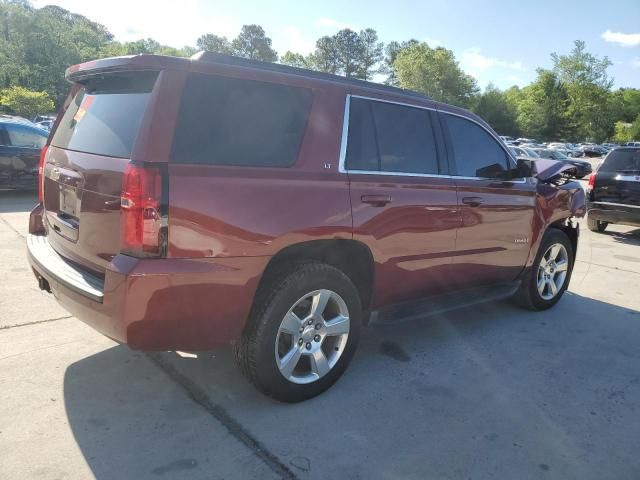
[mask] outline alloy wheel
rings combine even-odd
[[[541,298],[548,301],[556,297],[563,287],[567,277],[569,263],[567,250],[563,244],[559,243],[555,243],[549,247],[541,259],[538,267],[537,280],[537,288]]]
[[[350,320],[347,305],[340,295],[330,290],[323,289],[310,292],[296,301],[281,321],[275,343],[275,355],[277,365],[281,373],[288,381],[298,384],[307,384],[318,380],[328,374],[338,361],[344,351],[350,333]]]

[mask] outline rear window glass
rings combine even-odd
[[[296,160],[304,135],[313,97],[312,91],[307,89],[263,82],[201,74],[193,74],[189,78],[183,95],[173,147],[173,160],[182,163],[275,167],[290,167]]]
[[[636,172],[640,170],[640,150],[613,150],[606,158],[598,171],[605,172],[632,171]]]
[[[52,139],[52,145],[65,149],[113,157],[130,158],[133,145],[149,100],[150,94],[157,77],[157,72],[131,72],[93,77],[85,82],[75,96],[63,116]]]

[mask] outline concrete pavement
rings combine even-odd
[[[570,291],[554,309],[541,313],[526,312],[501,301],[393,326],[378,326],[364,330],[359,350],[343,379],[325,394],[299,405],[282,405],[259,394],[240,375],[226,349],[200,354],[194,358],[168,353],[145,355],[115,344],[66,314],[51,297],[39,291],[23,257],[29,196],[0,197],[0,378],[0,478],[287,478],[582,479],[636,479],[640,477],[640,423],[637,416],[640,403],[640,296],[640,229],[613,226],[604,234],[593,234],[583,227],[578,256]]]

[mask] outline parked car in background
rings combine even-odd
[[[584,215],[584,192],[579,183],[561,176],[568,167],[553,160],[537,171],[526,161],[516,161],[489,125],[472,113],[405,90],[287,66],[201,52],[190,59],[147,55],[102,59],[69,68],[66,78],[73,83],[72,94],[42,158],[40,202],[31,214],[27,239],[28,256],[41,289],[50,291],[73,315],[109,337],[141,350],[203,350],[232,343],[240,368],[261,391],[283,401],[301,401],[325,391],[343,374],[355,351],[362,323],[372,316],[397,315],[409,302],[427,311],[430,305],[457,307],[506,296],[535,311],[550,308],[561,298],[569,283],[577,247],[578,225],[574,217]]]
[[[514,143],[512,142],[516,141],[513,137],[509,136],[500,136],[501,139],[507,144]]]
[[[34,126],[31,122],[18,118],[6,116],[0,116],[0,190],[12,189],[33,190],[37,188],[38,171],[40,152],[47,140],[48,132]]]
[[[55,120],[42,120],[44,121],[37,122],[36,125],[37,126],[42,129],[48,131],[50,131],[53,125],[54,121]]]
[[[609,223],[627,225],[640,227],[640,145],[636,147],[620,147],[612,150],[605,158],[596,171],[590,177],[587,191],[588,227],[591,231],[604,232]]]
[[[38,123],[48,121],[55,121],[56,116],[52,115],[37,115],[33,118],[32,122],[37,124]]]
[[[600,146],[593,144],[581,144],[578,151],[580,152],[582,156],[591,157],[600,157],[605,155],[608,153],[606,149]]]
[[[625,143],[625,146],[632,147],[640,147],[640,142],[632,141],[634,142],[629,142]]]
[[[576,178],[582,178],[588,175],[592,172],[592,165],[587,161],[570,158],[559,150],[549,149],[534,149],[540,158],[546,158],[563,162],[571,165],[576,168]]]
[[[538,141],[534,139],[530,139],[522,137],[520,138],[518,138],[517,141],[521,144],[530,144],[534,143],[537,144],[538,142]]]

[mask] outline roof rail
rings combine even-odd
[[[300,76],[349,85],[377,90],[379,91],[412,96],[423,99],[430,99],[429,97],[421,93],[414,91],[377,83],[351,78],[341,76],[287,65],[244,58],[207,51],[200,51],[189,57],[193,61],[198,61],[223,64],[228,65],[252,68]]]

